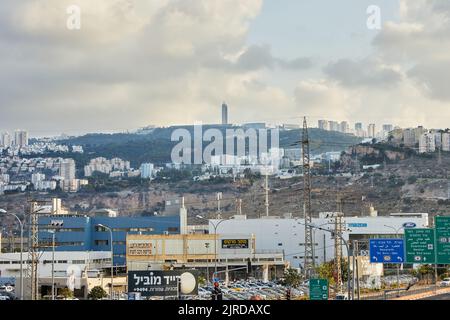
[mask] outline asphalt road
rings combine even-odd
[[[422,299],[419,300],[450,300],[450,293],[446,293],[448,294],[444,294],[430,297]]]

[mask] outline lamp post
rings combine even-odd
[[[209,253],[209,245],[210,245],[209,243],[205,243],[205,247],[207,251],[207,260],[206,264],[207,270],[207,282],[209,285],[210,280],[209,282],[209,257],[208,259]]]
[[[99,224],[96,226],[101,227],[107,229],[110,233],[110,242],[111,260],[111,282],[110,295],[110,299],[113,300],[113,287],[114,269],[114,264],[113,255],[114,257],[113,250],[113,236],[112,229],[102,224]]]
[[[400,295],[400,264],[397,264],[397,297],[401,296]],[[398,228],[392,227],[393,226],[383,225],[386,227],[391,229],[395,231],[396,238],[399,238],[399,231],[404,228],[403,226]]]
[[[56,231],[54,230],[49,230],[48,233],[52,234],[52,274],[51,278],[52,284],[51,288],[52,292],[51,297],[52,295],[52,300],[55,300],[55,288],[54,273],[55,255],[55,239]]]
[[[329,232],[334,235],[339,237],[341,239],[345,246],[347,251],[348,260],[347,269],[347,282],[348,296],[349,300],[351,296],[352,300],[353,300],[353,296],[354,292],[351,289],[351,284],[350,279],[351,275],[350,266],[350,257],[352,254],[349,247],[348,243],[341,234],[335,232],[331,230],[325,229],[318,226],[316,226],[312,224],[307,224],[312,228],[313,228],[324,231]]]
[[[22,301],[24,296],[23,271],[23,224],[22,222],[16,214],[10,213],[3,209],[0,209],[0,213],[7,214],[12,216],[16,218],[19,223],[20,229],[21,246],[20,249],[20,294],[20,298]]]
[[[214,274],[217,274],[217,230],[220,224],[225,221],[230,220],[228,219],[224,219],[217,221],[219,222],[215,224],[210,220],[203,217],[204,216],[197,215],[196,217],[200,219],[206,220],[212,225],[214,229],[215,239],[214,243],[215,261],[215,270]]]

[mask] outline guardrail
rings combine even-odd
[[[428,286],[419,288],[412,288],[406,292],[403,288],[403,291],[398,292],[398,291],[394,289],[387,291],[382,291],[376,294],[372,295],[361,296],[361,300],[386,300],[393,299],[399,297],[403,297],[411,295],[419,294],[435,290],[436,286],[432,285]]]

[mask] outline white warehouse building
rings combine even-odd
[[[305,227],[303,218],[283,218],[271,216],[255,219],[247,219],[245,215],[236,215],[232,219],[223,221],[218,225],[217,233],[222,234],[243,233],[255,235],[257,250],[283,250],[284,258],[294,268],[302,268],[304,263],[304,239]],[[360,217],[355,216],[343,218],[343,238],[347,240],[366,240],[372,238],[395,238],[397,233],[402,234],[405,227],[412,228],[428,228],[428,213],[394,213],[387,216],[376,216],[376,215]],[[315,263],[319,264],[334,259],[334,239],[331,232],[313,229]],[[312,218],[312,224],[321,228],[331,230],[335,228],[334,220],[335,213],[320,213],[319,218]],[[217,225],[220,220],[211,220],[209,226],[209,233],[214,233],[213,225]],[[344,244],[343,246],[343,255],[347,256]]]

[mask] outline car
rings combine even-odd
[[[443,287],[447,287],[450,286],[450,278],[444,278],[443,280],[439,282],[439,286]]]
[[[335,298],[335,300],[349,300],[348,298],[348,294],[337,294]]]

